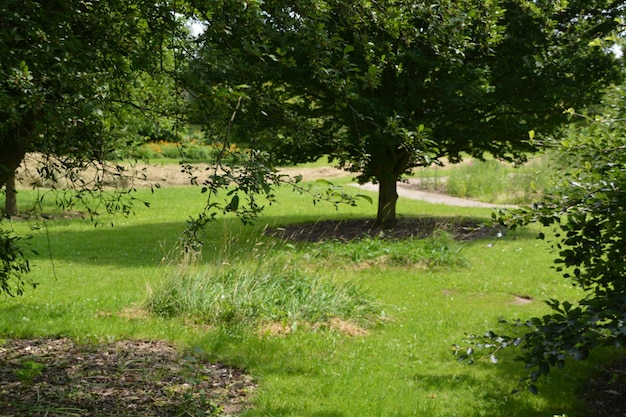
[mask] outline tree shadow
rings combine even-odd
[[[532,416],[541,415],[578,415],[586,407],[579,395],[581,389],[590,371],[595,365],[591,362],[586,363],[574,362],[569,363],[565,369],[553,369],[549,375],[543,376],[536,384],[539,390],[537,394],[532,394],[527,388],[528,382],[520,382],[520,378],[524,377],[529,373],[522,362],[516,360],[513,352],[506,352],[498,363],[494,364],[488,361],[481,361],[471,365],[464,363],[458,365],[462,367],[476,367],[486,372],[493,377],[475,378],[466,375],[458,376],[421,375],[417,374],[412,377],[422,384],[433,389],[442,388],[471,390],[474,396],[481,399],[481,404],[492,404],[488,410],[483,409],[469,416],[498,415]]]
[[[441,230],[450,232],[457,240],[496,239],[507,233],[501,226],[490,225],[487,218],[448,216],[403,217],[396,228],[389,231],[378,229],[373,224],[375,219],[342,215],[329,219],[303,215],[299,216],[264,216],[252,225],[244,225],[237,219],[220,220],[208,225],[200,237],[204,245],[204,255],[206,259],[235,251],[240,258],[253,254],[256,245],[263,241],[288,242],[315,242],[323,240],[348,241],[367,236],[394,239],[423,238]],[[30,259],[42,261],[49,259],[89,265],[111,265],[121,267],[155,266],[171,255],[176,256],[175,250],[185,229],[185,222],[161,222],[95,227],[87,224],[83,227],[68,228],[52,226],[43,228],[27,241],[27,248],[36,251]],[[515,238],[536,238],[532,231],[521,230],[514,233]],[[69,220],[57,220],[54,222],[63,222]]]
[[[25,249],[34,251],[29,258],[33,261],[45,262],[50,260],[55,261],[65,261],[74,264],[101,265],[109,265],[119,267],[137,267],[158,265],[166,254],[174,247],[184,227],[184,223],[156,223],[116,226],[88,226],[70,229],[55,227],[49,227],[34,233],[31,238],[25,241]]]
[[[495,240],[500,239],[537,239],[537,231],[527,228],[520,228],[512,231],[501,225],[493,223],[489,217],[465,216],[441,216],[425,215],[423,216],[404,216],[399,218],[397,226],[392,229],[384,229],[375,225],[375,219],[366,217],[352,217],[346,216],[329,219],[327,218],[319,219],[303,216],[297,218],[289,217],[289,222],[285,222],[285,217],[269,217],[264,230],[265,235],[292,242],[318,242],[330,240],[344,241],[345,242],[366,237],[394,240],[413,238],[426,238],[438,232],[447,232],[457,241],[469,241],[485,239]]]

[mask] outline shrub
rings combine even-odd
[[[520,358],[530,373],[524,380],[531,392],[536,392],[535,382],[554,367],[564,367],[568,358],[576,360],[586,359],[592,351],[602,347],[623,348],[626,344],[626,282],[624,278],[626,263],[626,158],[626,136],[624,107],[626,93],[618,87],[608,99],[605,116],[584,116],[584,122],[575,124],[565,139],[552,143],[570,164],[551,195],[532,207],[503,213],[499,220],[514,227],[534,222],[554,228],[553,248],[556,252],[555,267],[568,280],[585,291],[585,297],[573,303],[567,300],[550,300],[546,302],[552,310],[551,314],[523,321],[518,320],[511,323],[519,336],[498,335],[491,331],[482,336],[470,337],[470,343],[479,348],[489,350],[492,358],[501,349],[516,346],[521,347]],[[471,360],[475,349],[464,350],[459,348],[460,358]]]
[[[0,294],[4,293],[11,296],[22,295],[24,290],[24,286],[29,285],[36,287],[37,284],[31,281],[28,277],[30,270],[30,266],[23,250],[17,243],[22,239],[12,232],[4,229],[0,226]]]

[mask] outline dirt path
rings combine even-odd
[[[424,201],[436,204],[441,204],[464,207],[477,207],[494,208],[515,207],[508,205],[499,205],[468,199],[455,197],[440,193],[422,190],[419,184],[420,179],[414,178],[410,178],[405,182],[398,182],[398,196],[407,198]],[[319,168],[284,168],[280,171],[288,175],[302,175],[305,181],[309,181],[321,178],[331,180],[334,178],[350,176],[350,174],[344,171],[330,167],[323,167]],[[352,183],[348,185],[360,188],[364,190],[378,192],[378,185],[371,183],[362,184]]]
[[[515,207],[508,205],[498,205],[479,201],[456,197],[444,194],[421,190],[418,188],[418,184],[410,179],[408,183],[398,183],[398,195],[402,197],[429,202],[429,203],[440,204],[463,207],[477,207],[494,208]],[[378,191],[378,185],[368,183],[363,185],[355,184],[349,184],[352,186],[358,187],[365,190],[372,191]]]

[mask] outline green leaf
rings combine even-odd
[[[361,194],[359,194],[355,195],[356,198],[360,198],[365,200],[369,202],[371,204],[373,204],[373,200],[370,196]]]
[[[240,201],[239,194],[238,196],[237,194],[233,196],[231,200],[227,206],[227,209],[230,211],[237,211],[237,210],[239,207],[239,199]]]

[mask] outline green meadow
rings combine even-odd
[[[98,226],[80,217],[16,220],[6,224],[16,232],[32,236],[25,243],[31,260],[32,278],[39,285],[17,298],[3,297],[0,306],[0,337],[5,338],[68,337],[86,343],[125,339],[166,340],[182,352],[201,351],[202,360],[217,361],[245,369],[260,384],[244,416],[358,417],[365,416],[520,416],[586,416],[580,394],[585,381],[605,358],[598,355],[583,363],[572,363],[540,381],[540,395],[510,394],[525,371],[512,352],[504,352],[498,365],[486,359],[470,366],[456,362],[450,345],[462,343],[466,334],[503,329],[497,319],[527,318],[549,312],[543,301],[552,298],[576,300],[581,294],[551,268],[553,255],[546,242],[536,239],[536,229],[527,229],[470,241],[457,241],[445,234],[409,242],[366,239],[361,241],[316,243],[288,242],[264,234],[265,228],[332,219],[354,219],[375,216],[375,207],[364,200],[356,207],[335,208],[284,188],[277,191],[278,204],[269,205],[253,226],[244,226],[235,218],[221,218],[204,231],[202,253],[191,260],[180,254],[180,237],[188,219],[203,208],[203,197],[198,188],[180,187],[138,191],[138,197],[151,203],[150,208],[137,204],[134,215],[102,219]],[[493,210],[439,205],[401,198],[397,209],[400,217],[427,216],[450,217],[469,216],[489,221]],[[33,205],[37,192],[21,189],[19,197],[22,208]],[[346,191],[374,195],[346,186]]]

